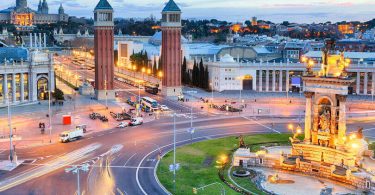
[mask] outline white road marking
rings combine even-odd
[[[124,168],[126,165],[137,153],[135,153],[128,159],[127,160],[123,166]]]
[[[363,132],[368,131],[375,130],[375,128],[371,128],[367,129],[364,129]],[[1,152],[0,151],[0,153],[1,153]]]
[[[0,154],[6,151],[7,150],[0,150]]]
[[[265,125],[260,123],[257,121],[244,116],[243,117],[243,118],[249,120],[249,121],[253,121],[259,125],[264,127],[275,132],[279,134],[281,134],[281,132],[274,129]]]

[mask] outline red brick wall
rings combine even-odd
[[[95,90],[105,90],[105,77],[107,80],[107,90],[113,90],[114,88],[113,80],[114,76],[114,32],[113,27],[95,27],[95,37],[94,41],[95,47],[94,46],[95,56]]]
[[[181,28],[177,27],[162,27],[162,51],[161,56],[162,54],[163,72],[163,79],[162,81],[163,87],[168,87],[181,86],[181,66],[182,62],[181,43]]]

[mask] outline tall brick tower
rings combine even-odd
[[[162,94],[168,96],[177,96],[182,93],[181,80],[181,66],[182,62],[181,39],[181,10],[173,0],[169,0],[162,12],[161,31],[162,29],[162,48],[161,55],[163,67],[163,78],[162,82],[163,86],[162,90]]]
[[[111,99],[115,99],[114,84],[113,80],[114,76],[114,30],[113,13],[113,9],[107,0],[100,0],[95,8],[94,13],[94,26],[95,32],[94,36],[95,66],[95,90],[97,100]]]

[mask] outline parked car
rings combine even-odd
[[[161,105],[160,108],[161,111],[169,111],[170,109],[165,105]]]
[[[143,118],[141,117],[137,117],[130,120],[132,121],[129,122],[129,126],[133,126],[142,125],[143,123]]]
[[[118,124],[117,127],[118,128],[124,128],[128,126],[129,124],[129,122],[122,122]]]

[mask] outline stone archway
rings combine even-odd
[[[48,99],[48,95],[49,85],[48,77],[47,77],[43,75],[44,76],[39,76],[37,79],[37,96],[38,100],[44,100]]]
[[[253,77],[250,75],[245,75],[243,79],[243,84],[242,82],[243,88],[243,90],[253,90]]]
[[[327,96],[323,96],[319,98],[318,98],[316,103],[318,107],[318,143],[320,146],[324,146],[326,147],[331,146],[329,145],[333,143],[330,143],[332,139],[331,134],[332,117],[336,116],[332,113],[333,102],[331,98]]]

